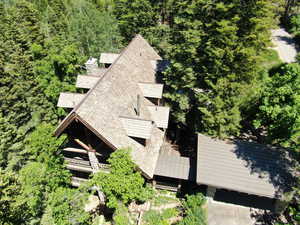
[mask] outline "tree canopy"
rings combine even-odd
[[[99,187],[104,193],[108,201],[107,206],[111,208],[117,208],[120,200],[123,204],[127,204],[133,201],[144,201],[148,199],[151,195],[151,189],[145,186],[145,182],[137,168],[135,164],[132,160],[130,154],[131,149],[120,149],[114,152],[113,152],[108,160],[111,168],[109,173],[102,172],[100,171],[94,175],[91,181],[91,185],[95,185]]]
[[[91,215],[83,211],[83,205],[86,199],[87,190],[75,190],[70,187],[70,173],[65,167],[63,158],[57,153],[64,142],[65,137],[56,138],[52,136],[54,126],[68,112],[55,106],[60,92],[77,90],[74,85],[77,74],[84,73],[83,63],[91,56],[98,58],[101,52],[118,52],[135,34],[140,33],[153,45],[160,55],[171,62],[167,71],[162,74],[166,102],[171,108],[171,121],[180,129],[188,128],[194,133],[199,132],[223,138],[230,136],[236,137],[249,126],[267,137],[259,141],[291,148],[299,157],[300,117],[299,81],[300,68],[299,63],[287,64],[277,68],[270,68],[264,65],[270,42],[270,30],[277,24],[279,15],[288,25],[293,35],[299,36],[299,2],[294,0],[254,0],[250,1],[198,0],[60,0],[0,0],[0,175],[0,224],[93,224]],[[98,173],[93,176],[91,184],[101,187],[108,200],[107,205],[116,210],[115,220],[122,224],[126,205],[132,201],[145,201],[151,194],[130,156],[130,149],[121,149],[112,154],[110,159],[111,173]],[[188,196],[184,203],[185,217],[179,224],[205,224],[205,219],[202,213],[203,197],[198,196]],[[299,218],[299,185],[288,212],[296,223]],[[161,221],[165,221],[162,215],[158,215]],[[117,208],[121,202],[125,206]]]

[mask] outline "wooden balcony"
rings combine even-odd
[[[180,185],[176,183],[165,182],[159,181],[155,181],[154,183],[154,187],[157,189],[163,190],[167,190],[171,191],[176,192],[179,190]]]
[[[91,166],[89,161],[78,158],[72,158],[64,157],[65,160],[67,164],[67,168],[70,170],[78,171],[82,172],[91,173],[93,172],[93,170]],[[110,169],[110,165],[102,163],[99,163],[99,167],[101,172],[104,172],[109,173]]]

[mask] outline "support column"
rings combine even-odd
[[[156,182],[153,178],[152,183],[153,189],[157,188],[156,187]]]
[[[279,213],[281,213],[285,210],[288,205],[288,204],[287,202],[282,200],[276,199],[275,202],[275,213],[281,214]]]
[[[209,186],[208,185],[206,192],[207,197],[208,197],[212,199],[214,199],[215,194],[217,189],[215,187]]]
[[[178,186],[177,187],[177,191],[180,191],[182,186],[182,180],[179,180]]]

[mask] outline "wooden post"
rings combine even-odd
[[[78,139],[75,139],[73,140],[87,151],[90,151],[91,150],[90,147]]]
[[[92,149],[91,143],[90,134],[87,128],[85,126],[84,128],[85,136],[86,136],[88,144],[89,149]]]
[[[153,178],[152,183],[153,188],[154,190],[156,186],[156,182]]]
[[[178,187],[177,185],[177,190],[180,191],[182,184],[182,180],[179,180]]]
[[[137,98],[137,103],[136,110],[137,116],[140,116],[140,96],[138,93]]]
[[[275,207],[274,205],[275,210],[275,214],[276,213],[280,214],[281,213],[287,208],[288,204],[287,202],[279,199],[276,199],[275,202]]]
[[[215,187],[209,186],[208,185],[206,193],[207,197],[212,198],[210,199],[214,199],[215,194],[217,189]]]

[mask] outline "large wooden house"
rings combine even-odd
[[[147,179],[152,179],[153,177],[161,146],[162,146],[165,134],[165,130],[168,126],[169,114],[169,108],[161,105],[161,101],[163,89],[163,84],[159,83],[158,73],[162,59],[147,42],[138,34],[125,49],[119,54],[112,54],[106,53],[101,55],[100,62],[106,65],[107,68],[98,68],[95,60],[91,59],[86,64],[88,74],[77,76],[76,87],[90,90],[85,94],[69,93],[61,93],[58,102],[58,107],[73,108],[69,114],[59,125],[55,133],[57,136],[63,133],[67,134],[70,142],[68,147],[64,149],[65,159],[69,162],[68,167],[78,175],[83,172],[92,172],[93,170],[88,159],[88,152],[94,152],[101,168],[107,169],[107,159],[112,151],[122,148],[126,148],[130,147],[132,150],[132,157],[142,173]]]
[[[73,173],[73,184],[76,186],[90,174],[99,170],[109,172],[109,166],[106,161],[111,153],[121,148],[132,148],[132,157],[144,177],[158,188],[165,188],[176,191],[183,180],[195,185],[207,185],[207,194],[213,197],[218,190],[228,190],[270,200],[282,199],[283,193],[290,190],[291,175],[290,162],[279,150],[272,147],[239,141],[223,141],[202,135],[198,135],[197,159],[183,157],[178,154],[168,154],[164,149],[165,132],[168,127],[170,109],[163,105],[162,97],[164,85],[160,82],[160,73],[167,65],[142,36],[137,35],[120,54],[102,53],[99,62],[105,66],[99,69],[96,59],[91,59],[86,63],[87,75],[78,75],[76,84],[77,88],[88,90],[85,94],[69,93],[61,93],[58,102],[58,106],[72,109],[67,117],[60,123],[55,132],[56,137],[66,132],[69,142],[63,153],[68,167]]]

